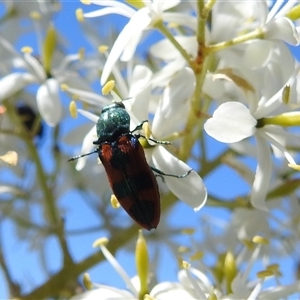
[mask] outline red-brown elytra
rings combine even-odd
[[[179,178],[184,178],[193,170],[190,170],[184,174],[179,176],[165,173],[155,168],[149,166],[146,160],[143,148],[139,142],[139,138],[144,136],[140,134],[134,134],[134,132],[142,129],[142,126],[146,121],[141,122],[134,130],[130,131],[130,116],[126,111],[123,102],[115,102],[104,107],[96,124],[98,140],[92,143],[98,146],[93,152],[73,157],[68,161],[72,161],[84,156],[98,152],[99,157],[106,171],[110,185],[116,197],[121,205],[130,216],[142,227],[149,230],[157,227],[160,219],[160,196],[156,179],[152,171],[156,172],[161,176],[169,176]],[[170,144],[169,142],[163,141],[158,141],[151,138],[147,139],[160,144]]]

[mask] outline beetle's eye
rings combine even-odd
[[[125,107],[123,103],[124,102],[115,102],[115,104],[124,109],[125,109]]]

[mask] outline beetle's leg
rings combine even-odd
[[[143,124],[148,122],[148,120],[145,120],[143,121],[134,128],[131,132],[132,133],[139,130],[142,130]]]
[[[82,157],[90,155],[99,151],[99,148],[96,148],[96,149],[89,153],[84,154],[76,156],[73,157],[68,160],[69,161],[73,161],[78,159]]]
[[[154,174],[155,178],[159,178],[157,177],[161,178],[162,182],[165,183],[165,180],[163,176],[159,174]]]
[[[161,141],[154,139],[150,138],[150,137],[148,138],[143,135],[139,134],[137,134],[138,138],[141,137],[146,138],[144,139],[149,140],[157,144],[169,145],[172,144],[168,141]],[[148,120],[146,120],[142,121],[139,125],[137,125],[135,129],[130,132],[132,133],[136,131],[141,130],[143,126],[143,124],[148,122]]]
[[[159,174],[159,175],[172,177],[179,178],[184,178],[190,174],[193,170],[194,169],[191,169],[182,175],[167,174],[154,167],[150,166],[150,167],[152,170],[153,171]]]

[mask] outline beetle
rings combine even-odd
[[[190,170],[184,174],[179,176],[165,173],[148,165],[143,148],[138,139],[145,136],[138,134],[134,134],[134,132],[142,129],[142,125],[148,121],[141,122],[134,130],[130,131],[130,117],[126,110],[123,102],[115,102],[104,107],[98,119],[96,127],[98,139],[92,143],[98,147],[92,152],[70,158],[69,162],[84,156],[98,152],[98,155],[105,169],[111,187],[116,197],[121,205],[134,221],[144,228],[150,230],[157,227],[160,219],[160,196],[157,182],[152,170],[160,175],[157,176],[169,176],[179,178],[184,178],[193,170]],[[170,144],[169,142],[156,140],[149,138],[147,139],[160,144]]]

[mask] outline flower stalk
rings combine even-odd
[[[257,128],[260,128],[266,125],[276,125],[284,127],[287,127],[300,126],[300,112],[288,112],[277,116],[271,117],[266,117],[258,120],[257,123]]]
[[[142,300],[144,296],[148,293],[148,287],[149,265],[149,257],[147,244],[142,232],[142,230],[139,230],[138,239],[136,245],[136,264],[137,274],[139,278],[140,282],[140,284],[139,299]]]

